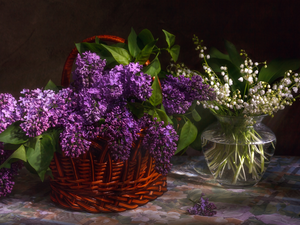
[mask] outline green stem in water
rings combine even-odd
[[[240,163],[239,168],[238,166],[236,173],[235,171],[234,176],[232,182],[234,185],[236,183],[241,170],[243,166],[245,157],[243,155],[240,159]]]

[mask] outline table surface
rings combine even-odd
[[[56,225],[61,224],[65,225],[76,224],[88,225],[93,224],[104,224],[108,225],[127,224],[138,224],[142,225],[159,224],[207,224],[211,225],[216,224],[276,224],[293,225],[300,224],[300,157],[283,157],[277,156],[273,158],[268,168],[261,181],[255,187],[244,189],[227,189],[223,188],[209,177],[205,179],[194,171],[193,166],[196,163],[204,160],[202,155],[194,157],[174,157],[172,170],[168,177],[168,191],[164,195],[153,201],[136,209],[118,213],[102,213],[96,214],[66,210],[52,203],[50,199],[50,189],[49,180],[42,182],[36,177],[25,170],[21,170],[19,175],[15,178],[16,183],[12,192],[9,196],[0,198],[0,224],[51,224]],[[217,213],[214,217],[209,217],[187,214],[186,210],[194,204],[188,198],[202,192],[211,201],[217,206]]]

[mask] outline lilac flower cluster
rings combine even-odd
[[[108,139],[108,143],[113,160],[125,161],[129,158],[132,147],[132,143],[138,139],[140,130],[144,129],[145,136],[142,143],[145,148],[149,148],[150,154],[154,157],[157,171],[163,174],[167,174],[171,167],[170,159],[176,150],[176,143],[178,136],[171,125],[164,126],[163,122],[152,121],[147,115],[138,120],[134,118],[132,113],[127,109],[126,105],[128,100],[134,101],[144,101],[150,97],[152,93],[151,83],[152,81],[150,76],[141,72],[142,66],[137,63],[131,63],[128,65],[118,65],[108,71],[104,70],[105,62],[93,53],[87,52],[82,55],[78,55],[76,63],[77,67],[74,73],[74,85],[77,95],[77,107],[74,112],[64,124],[65,129],[61,134],[61,142],[62,150],[68,155],[75,157],[86,151],[91,143],[87,140],[92,140],[97,134]],[[97,129],[94,124],[102,118],[106,121]],[[94,64],[100,64],[99,68]]]
[[[15,176],[22,167],[22,163],[20,162],[15,162],[11,164],[11,168],[4,168],[0,169],[0,197],[5,196],[11,192],[14,185],[13,177]],[[3,150],[3,146],[1,142],[0,145],[0,165],[5,162],[5,160],[14,152],[7,150]]]
[[[138,127],[132,115],[125,106],[128,99],[143,101],[150,97],[152,92],[150,76],[141,72],[142,66],[137,63],[131,63],[125,66],[119,64],[110,70],[104,70],[105,60],[101,60],[100,57],[90,52],[86,52],[81,55],[79,53],[76,62],[77,66],[73,74],[74,81],[72,85],[74,92],[73,100],[76,101],[76,106],[72,106],[70,111],[69,116],[64,116],[65,119],[63,124],[64,130],[61,134],[61,145],[64,153],[73,157],[77,157],[89,149],[90,141],[99,134],[110,138],[109,144],[115,159],[126,160],[129,156],[132,143],[136,138],[139,131]],[[105,123],[100,128],[95,125],[101,118],[105,118]]]
[[[172,165],[170,162],[171,157],[173,156],[177,148],[176,142],[178,141],[178,136],[174,128],[170,125],[164,126],[164,121],[158,122],[155,117],[153,122],[148,116],[143,116],[139,122],[141,127],[145,128],[145,135],[143,140],[142,145],[148,149],[149,149],[150,154],[154,157],[157,172],[162,173],[160,174],[166,175],[170,170]]]
[[[130,64],[126,66],[122,65],[118,65],[109,72],[110,76],[109,75],[109,80],[105,84],[109,84],[110,88],[112,88],[113,80],[117,78],[121,84],[121,88],[123,89],[122,93],[122,97],[126,99],[132,97],[142,101],[144,101],[151,96],[152,92],[151,84],[152,80],[150,76],[141,72],[142,66],[137,63],[130,63]]]
[[[26,133],[30,137],[40,136],[43,132],[47,131],[48,128],[53,127],[58,123],[58,117],[57,113],[53,109],[53,103],[56,99],[55,91],[49,90],[45,90],[37,89],[33,90],[25,89],[20,93],[24,95],[24,97],[20,97],[19,104],[22,109],[22,118],[24,121],[20,126]]]
[[[89,91],[96,95],[98,100],[101,99],[105,99],[109,102],[121,97],[125,99],[132,97],[136,98],[143,101],[150,97],[152,92],[151,85],[151,76],[148,75],[141,72],[142,66],[137,63],[131,63],[125,66],[123,65],[118,65],[109,71],[105,71],[104,68],[106,64],[106,60],[102,60],[97,54],[88,51],[81,54],[83,55],[78,54],[75,65],[77,66],[73,74],[73,80],[72,86],[78,91],[79,91],[85,88],[92,88],[94,89]]]
[[[107,110],[108,106],[108,98],[103,98],[103,93],[102,95],[101,90],[94,88],[83,88],[78,92],[77,97],[77,103],[78,105],[76,109],[77,112],[82,115],[85,120],[85,124],[92,124],[100,120],[105,114]]]
[[[138,133],[140,130],[137,122],[130,111],[125,107],[116,106],[111,112],[107,113],[105,123],[100,126],[100,136],[108,138],[108,144],[110,148],[111,155],[114,160],[119,160],[124,161],[128,159],[130,155],[130,152],[132,147],[132,143],[138,139]]]
[[[8,126],[17,121],[21,119],[20,109],[17,104],[16,100],[12,95],[8,94],[2,94],[1,92],[0,97],[0,133],[4,131]],[[13,178],[17,173],[18,171],[22,166],[22,164],[18,162],[15,162],[11,164],[11,168],[4,168],[0,169],[0,197],[5,196],[10,193],[14,185]],[[6,150],[4,150],[4,146],[2,142],[0,142],[0,165],[5,162],[5,161],[12,153],[12,151]]]
[[[66,88],[61,90],[56,94],[53,90],[46,90],[38,89],[32,90],[24,89],[21,93],[25,96],[21,96],[18,101],[19,105],[21,109],[21,115],[23,122],[20,126],[26,133],[30,137],[34,137],[40,135],[51,127],[55,127],[64,125],[65,119],[76,108],[77,96],[71,88]]]
[[[89,126],[84,126],[85,121],[83,117],[80,115],[72,112],[64,122],[64,130],[61,132],[60,137],[61,142],[60,144],[66,156],[77,157],[82,154],[86,152],[88,150],[91,143],[89,140],[96,138],[99,132],[98,128],[91,125]]]
[[[105,65],[106,65],[106,59],[102,60],[96,53],[93,53],[89,51],[86,52],[82,53],[82,55],[78,54],[77,57],[75,64],[76,64],[76,68],[74,72],[73,71],[73,76],[74,82],[73,80],[72,86],[76,88],[75,89],[79,90],[83,88],[89,88],[94,87],[94,85],[100,82],[101,82],[102,73],[103,73]]]
[[[200,101],[213,100],[215,96],[213,89],[209,88],[209,85],[203,83],[202,77],[199,75],[195,75],[190,78],[183,75],[179,75],[178,77],[173,77],[172,75],[168,75],[166,79],[162,79],[161,82],[163,97],[163,104],[167,113],[170,115],[175,114],[184,114],[192,104],[194,100]]]
[[[78,95],[73,89],[69,88],[65,88],[61,90],[55,95],[55,100],[51,103],[53,103],[52,108],[52,113],[55,113],[58,117],[58,121],[57,126],[63,126],[67,123],[66,121],[70,114],[71,114],[75,111],[78,106]]]
[[[198,202],[192,207],[188,209],[187,210],[187,211],[189,214],[205,216],[214,216],[217,212],[212,210],[217,209],[214,203],[209,203],[208,200],[203,198],[204,194],[202,193],[200,198]]]
[[[10,94],[2,93],[0,93],[0,133],[2,132],[10,125],[14,122],[20,120],[21,116],[20,108],[18,107],[16,99]]]

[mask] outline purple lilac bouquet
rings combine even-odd
[[[189,214],[205,216],[214,216],[217,212],[212,210],[218,209],[217,208],[214,203],[209,203],[208,198],[205,199],[203,198],[204,194],[201,194],[201,196],[198,202],[195,202],[194,206],[188,209],[187,210],[187,211]]]
[[[17,100],[8,94],[0,94],[0,197],[10,192],[13,185],[12,178],[19,168],[21,164],[15,161],[23,161],[24,166],[30,171],[35,171],[43,181],[46,174],[52,175],[49,166],[56,151],[70,157],[78,157],[88,152],[92,140],[99,136],[106,138],[113,161],[124,161],[129,158],[133,143],[139,139],[141,131],[144,135],[141,148],[147,148],[155,161],[156,170],[162,174],[167,174],[171,168],[170,160],[179,147],[183,149],[189,145],[191,138],[185,134],[193,132],[193,125],[184,113],[189,113],[195,101],[204,101],[213,98],[212,90],[202,83],[202,78],[197,76],[190,78],[167,76],[159,80],[160,69],[157,65],[157,57],[147,66],[141,66],[150,55],[149,48],[156,52],[158,48],[154,48],[154,40],[141,50],[135,45],[138,54],[133,54],[132,38],[129,38],[128,46],[129,50],[123,58],[112,53],[116,60],[112,63],[111,58],[102,57],[101,52],[79,51],[75,64],[76,68],[73,74],[73,81],[70,87],[65,88],[57,87],[53,82],[49,81],[45,88],[32,90],[25,89],[21,92],[22,96]],[[180,49],[171,41],[169,32],[167,36],[168,50],[175,60]],[[176,132],[175,127],[179,117],[185,122],[180,132]],[[119,52],[128,51],[118,49]],[[106,49],[111,50],[107,45]],[[127,53],[130,57],[127,60]]]

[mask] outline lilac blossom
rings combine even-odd
[[[14,122],[15,122],[21,119],[21,115],[20,108],[17,103],[16,99],[10,94],[4,93],[0,93],[0,133],[2,132],[10,125]]]
[[[77,107],[77,111],[83,116],[85,120],[84,124],[93,124],[101,119],[105,115],[108,105],[107,99],[104,98],[99,96],[100,92],[98,89],[94,88],[83,88],[78,92],[77,97],[77,102],[78,106]]]
[[[143,147],[149,149],[149,153],[151,154],[155,161],[155,167],[158,173],[165,175],[170,171],[172,165],[170,162],[171,157],[173,156],[177,148],[178,135],[172,126],[168,125],[164,126],[164,121],[158,122],[155,117],[154,120],[150,119],[148,115],[143,116],[139,122],[141,127],[145,129],[145,135],[142,143]]]
[[[100,57],[94,53],[88,51],[78,55],[75,63],[77,67],[73,73],[73,81],[72,85],[77,91],[84,88],[98,88],[98,98],[106,99],[110,100],[116,99],[120,97],[125,98],[133,97],[143,101],[150,97],[152,92],[151,85],[151,76],[148,75],[141,72],[142,66],[137,63],[130,63],[127,65],[117,65],[112,69],[108,71],[104,71],[104,68],[107,61],[100,59]]]
[[[126,102],[128,98],[133,98],[142,101],[144,101],[150,97],[152,93],[151,82],[151,76],[140,72],[142,66],[137,63],[131,63],[128,65],[118,65],[109,71],[105,71],[102,76],[100,81],[96,87],[95,98],[102,101],[106,100],[109,106],[108,111],[115,106],[119,104],[119,102]]]
[[[23,164],[22,163],[18,161],[18,162],[11,163],[11,168],[1,168],[0,171],[0,198],[1,196],[5,196],[11,192],[14,185],[15,184],[13,180],[14,176],[18,174],[18,172],[22,167]],[[5,161],[13,152],[14,151],[7,150],[3,150],[3,145],[0,141],[0,165],[5,162]]]
[[[20,109],[18,105],[16,100],[11,94],[1,93],[0,96],[0,133],[1,133],[10,125],[14,122],[15,122],[21,119]],[[22,163],[18,162],[15,162],[11,164],[11,168],[1,168],[0,171],[0,197],[5,196],[11,192],[14,185],[13,178],[17,173],[20,168],[22,167]],[[5,161],[12,153],[12,151],[6,150],[4,150],[4,146],[2,142],[0,142],[0,165],[5,162]]]
[[[60,91],[56,94],[53,90],[46,90],[38,89],[32,90],[24,89],[21,93],[25,96],[19,98],[19,104],[22,109],[22,120],[25,121],[19,125],[29,137],[34,137],[40,135],[51,127],[64,126],[64,120],[70,113],[74,111],[77,105],[77,95],[69,88],[65,88]]]
[[[85,126],[90,125],[104,118],[105,122],[100,125],[99,135],[108,139],[108,143],[113,160],[119,160],[124,161],[129,158],[132,147],[132,143],[138,139],[141,128],[145,129],[145,136],[143,140],[143,145],[149,149],[155,160],[157,171],[165,174],[171,169],[170,159],[176,150],[176,142],[179,138],[171,125],[164,126],[163,122],[152,121],[147,117],[138,121],[134,118],[132,114],[125,106],[128,99],[132,101],[144,101],[150,97],[152,93],[151,83],[152,81],[150,76],[141,72],[142,66],[137,63],[131,63],[128,65],[118,65],[108,71],[104,71],[102,65],[100,70],[93,64],[97,62],[104,65],[100,59],[91,52],[87,52],[82,55],[78,55],[76,63],[77,67],[74,73],[74,82],[78,95],[78,102],[76,118],[76,123],[69,122],[61,136],[64,152],[70,155],[78,155],[84,152],[89,147],[89,142],[83,142],[84,132],[78,133],[78,131],[85,130]],[[70,141],[78,143],[74,149],[74,145],[68,144]],[[81,146],[76,152],[77,145]]]
[[[51,90],[44,90],[38,89],[32,90],[24,89],[21,93],[25,97],[20,97],[19,102],[22,109],[22,120],[25,121],[19,125],[23,130],[29,137],[33,137],[41,135],[43,132],[47,131],[48,128],[53,127],[58,123],[58,116],[53,110],[53,103],[56,99],[55,92]]]
[[[99,132],[99,128],[96,127],[91,125],[84,125],[85,121],[83,117],[78,114],[74,113],[70,114],[68,118],[65,120],[64,129],[61,133],[60,136],[60,143],[62,150],[66,156],[74,157],[78,157],[82,154],[89,150],[90,144],[92,139],[96,138]]]
[[[138,124],[130,111],[125,107],[117,106],[109,112],[106,117],[105,123],[100,126],[100,135],[108,139],[108,144],[113,160],[117,161],[118,160],[124,161],[128,159],[130,155],[130,152],[132,148],[132,143],[138,139],[140,130]]]
[[[78,108],[78,94],[75,92],[70,88],[65,88],[61,90],[55,95],[55,99],[53,102],[52,109],[53,107],[52,113],[56,113],[58,117],[58,121],[57,126],[60,127],[64,126],[66,122],[66,118]]]
[[[139,100],[145,101],[147,99],[151,96],[152,92],[151,84],[152,80],[150,76],[141,72],[142,66],[137,63],[129,63],[131,64],[125,66],[123,65],[118,65],[113,68],[109,73],[110,73],[111,77],[117,76],[119,79],[122,85],[123,93],[122,92],[122,97],[126,99],[127,98],[133,97]]]
[[[166,79],[162,79],[161,82],[163,98],[163,104],[167,113],[170,115],[175,114],[184,114],[192,104],[192,102],[196,100],[199,101],[213,100],[215,98],[213,90],[208,85],[203,83],[201,75],[195,75],[190,78],[188,77],[184,77],[184,75],[180,75],[176,77],[171,76],[173,75],[168,75]]]
[[[82,88],[88,88],[93,87],[101,81],[103,71],[106,64],[106,60],[104,59],[100,59],[100,57],[95,53],[93,53],[89,51],[79,54],[78,53],[77,58],[75,64],[76,64],[76,68],[74,72],[73,73],[73,78],[74,80],[72,84],[73,87],[78,90]]]
[[[217,212],[212,210],[217,209],[214,203],[209,203],[208,200],[203,198],[204,194],[202,193],[200,198],[198,202],[196,202],[194,206],[188,209],[187,210],[187,211],[189,214],[205,216],[214,216]]]
[[[73,74],[74,81],[72,85],[76,95],[76,108],[63,123],[64,130],[61,134],[61,144],[64,154],[76,157],[85,152],[89,149],[90,141],[93,137],[97,137],[98,131],[92,132],[91,126],[95,128],[94,124],[104,117],[105,123],[98,128],[102,136],[110,138],[109,144],[111,147],[112,154],[115,159],[126,160],[129,156],[132,143],[137,137],[139,130],[135,121],[131,113],[124,107],[128,98],[133,98],[139,100],[145,100],[151,96],[152,89],[150,76],[141,72],[142,67],[137,63],[131,63],[125,66],[119,65],[108,71],[104,71],[105,61],[100,59],[95,53],[87,52],[77,56],[76,64],[76,68]]]

